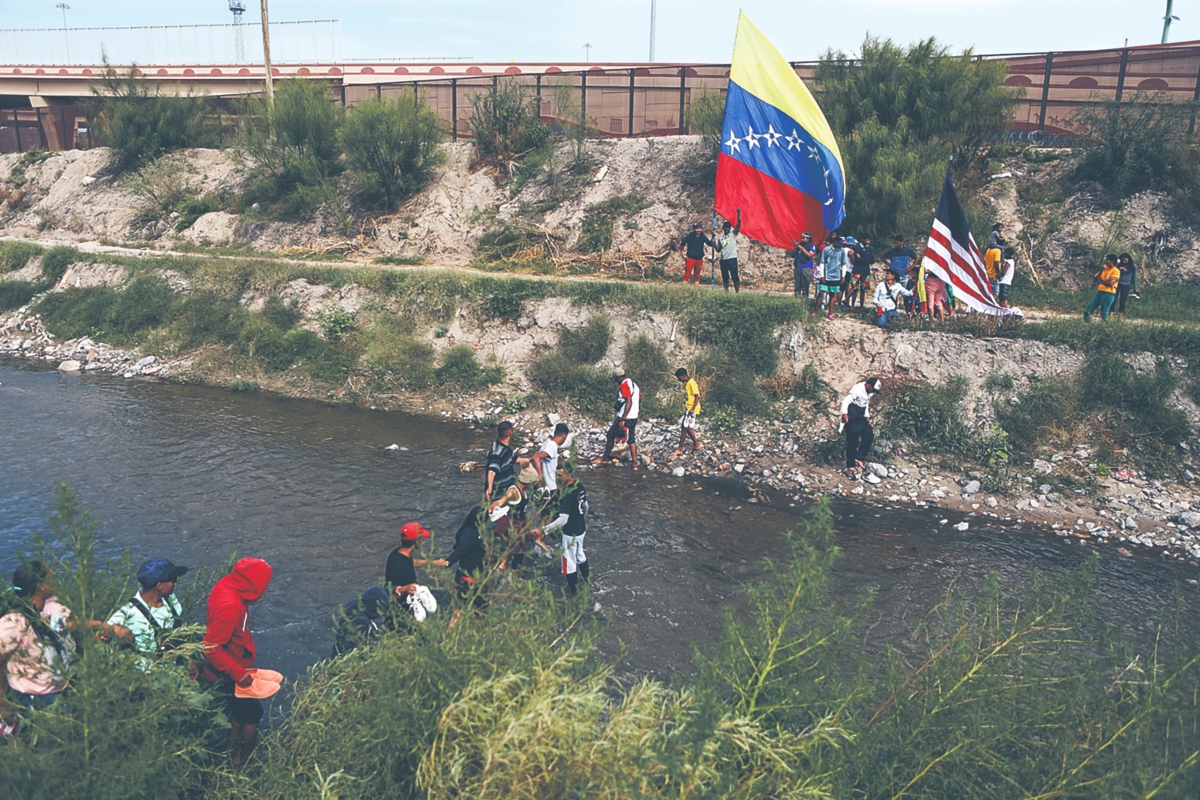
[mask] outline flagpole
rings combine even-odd
[[[710,264],[710,289],[715,290],[715,267],[717,256],[717,251],[714,246]],[[715,245],[716,233],[718,229],[718,215],[714,212],[712,219],[712,227],[714,243]]]

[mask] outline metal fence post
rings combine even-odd
[[[680,73],[679,100],[679,110],[678,131],[679,135],[684,135],[685,129],[685,124],[684,120],[685,110],[686,80],[686,67],[680,66]]]
[[[580,123],[585,132],[587,125],[587,97],[586,93],[587,89],[587,72],[581,73],[581,116]]]
[[[37,117],[37,123],[39,135],[39,143],[42,149],[49,150],[48,140],[45,134],[44,124],[42,118],[42,107],[38,107],[35,109]]]
[[[1116,102],[1118,105],[1121,103],[1127,68],[1129,55],[1129,49],[1125,49],[1121,51],[1121,56],[1116,91]]]
[[[1200,69],[1198,69],[1197,74],[1193,97],[1193,104],[1188,132],[1190,136],[1194,133],[1195,129],[1197,114],[1196,104],[1200,102]]]
[[[67,129],[65,117],[65,106],[59,104],[60,116],[60,121],[62,128],[61,139],[62,137],[63,150],[70,150],[74,149],[74,132],[72,129],[70,144],[68,144],[67,135]]]
[[[377,99],[382,99],[382,84],[377,82],[376,87],[377,95]]]
[[[1052,74],[1053,52],[1047,52],[1040,109],[1038,129],[1038,133],[1044,133],[1049,91]]]
[[[633,137],[634,133],[635,97],[635,84],[636,68],[631,68],[630,72],[628,114],[628,126],[627,137]]]
[[[16,138],[17,153],[24,152],[21,139],[20,128],[20,122],[17,110],[14,108],[12,112],[13,121]]]
[[[452,139],[457,141],[458,137],[458,102],[457,89],[458,79],[451,79],[451,91],[452,135]]]

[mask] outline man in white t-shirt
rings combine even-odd
[[[555,426],[552,437],[542,444],[538,452],[532,456],[531,461],[534,468],[539,474],[545,491],[551,493],[557,490],[557,474],[560,450],[570,433],[568,426],[560,422]]]
[[[1010,307],[1008,296],[1015,274],[1015,250],[1009,247],[1004,249],[1002,267],[998,281],[998,287],[997,300],[1002,307],[1006,308]]]
[[[609,460],[615,445],[618,441],[627,441],[634,471],[639,470],[636,435],[636,429],[640,412],[640,389],[636,383],[627,376],[623,368],[618,367],[613,370],[611,379],[619,385],[618,397],[614,407],[616,411],[616,417],[607,434],[605,451],[601,457],[592,463],[599,464]]]
[[[188,567],[175,565],[164,557],[145,561],[138,570],[137,577],[142,589],[107,620],[120,640],[132,643],[135,650],[143,655],[140,664],[143,669],[149,669],[152,657],[162,651],[171,632],[182,624],[182,607],[173,593],[178,579],[188,572]]]

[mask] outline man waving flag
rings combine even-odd
[[[738,24],[719,153],[715,193],[717,213],[731,221],[739,208],[743,211],[743,234],[774,247],[790,249],[804,232],[811,232],[818,242],[828,231],[836,229],[844,218],[845,176],[841,158],[831,129],[816,102],[793,68],[743,13]]]
[[[922,273],[928,271],[953,287],[955,300],[960,301],[973,310],[994,316],[1021,315],[1020,309],[1002,307],[993,295],[981,254],[970,232],[965,213],[955,191],[949,170],[947,171],[941,196],[922,264]]]

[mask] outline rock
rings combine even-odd
[[[552,428],[556,426],[561,420],[560,415],[553,413],[547,413],[546,417],[548,425]]]
[[[388,451],[398,451],[402,448],[397,444],[394,443],[384,448],[384,449]]]
[[[1038,488],[1038,493],[1044,495],[1051,495],[1053,487],[1048,484],[1041,484]]]
[[[740,474],[744,471],[745,467],[745,463],[739,463],[734,465],[734,471]]]
[[[79,360],[69,359],[60,363],[58,367],[58,371],[63,372],[79,372],[82,368],[82,364]]]
[[[998,502],[995,497],[990,496],[985,499],[985,503],[988,507],[992,508],[996,508],[998,506]]]
[[[140,369],[152,365],[157,360],[155,356],[151,355],[143,358],[136,362],[135,367]]]
[[[22,351],[26,351],[32,348],[34,343],[32,339],[25,339],[21,344],[20,348]]]
[[[880,478],[886,478],[888,475],[888,470],[885,465],[875,462],[870,462],[868,465],[869,471]]]
[[[762,477],[767,478],[771,477],[772,472],[768,469],[764,469],[762,472]]]
[[[963,493],[969,495],[978,493],[981,489],[981,483],[977,480],[971,480],[963,487]]]
[[[1082,447],[1076,450],[1075,456],[1078,458],[1083,459],[1090,458],[1091,454],[1090,448]]]
[[[1190,528],[1200,525],[1200,513],[1192,512],[1185,512],[1178,515],[1177,518],[1178,523]]]
[[[1035,459],[1033,465],[1034,469],[1041,474],[1050,474],[1053,470],[1053,466],[1051,463],[1041,459]]]
[[[1018,501],[1015,505],[1015,509],[1019,511],[1025,511],[1029,510],[1030,506],[1031,500],[1027,499],[1023,499]]]
[[[868,472],[863,473],[863,479],[868,483],[875,485],[881,484],[881,478],[871,471],[866,471]]]
[[[685,476],[686,472],[685,468],[681,466],[673,469],[671,473],[674,477],[681,478]]]
[[[81,185],[86,186],[84,187],[93,185],[96,181],[95,177],[90,175],[86,175],[81,180]]]
[[[969,524],[966,520],[955,525],[954,526],[955,530],[962,532],[963,531],[967,531],[969,528]]]

